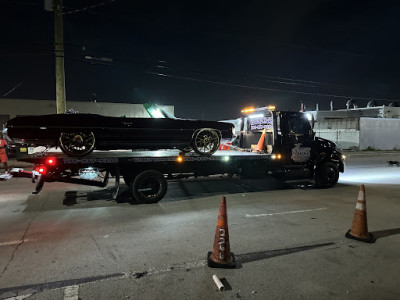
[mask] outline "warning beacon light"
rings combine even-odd
[[[241,110],[241,111],[243,114],[247,114],[255,112],[259,112],[267,110],[274,111],[276,109],[275,105],[268,105],[268,106],[256,108],[252,107],[248,107]]]
[[[243,113],[251,113],[255,111],[255,108],[253,107],[247,107],[249,108],[245,108],[240,111]]]

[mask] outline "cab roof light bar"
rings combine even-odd
[[[268,105],[268,106],[256,108],[252,107],[245,108],[240,111],[245,114],[256,112],[259,111],[263,111],[267,110],[274,111],[276,107],[273,105]]]

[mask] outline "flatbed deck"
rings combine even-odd
[[[68,156],[60,151],[54,152],[38,152],[21,159],[23,161],[34,162],[41,158],[53,156],[60,159],[64,159],[82,161],[101,158],[115,158],[127,160],[138,158],[168,158],[181,156],[179,150],[166,150],[148,151],[142,150],[144,151],[94,151],[90,154],[84,157],[74,157]],[[239,157],[242,159],[268,159],[272,155],[265,153],[260,153],[245,151],[223,150],[219,150],[211,156],[200,156],[193,152],[186,153],[182,156],[188,161],[197,160],[218,160],[225,157]]]
[[[219,150],[211,156],[200,156],[195,153],[187,153],[183,154],[178,150],[135,151],[95,151],[85,157],[71,157],[59,152],[52,152],[48,151],[33,154],[19,160],[35,164],[35,170],[31,172],[17,170],[12,175],[18,177],[31,177],[36,184],[34,193],[38,193],[42,189],[44,182],[63,182],[105,187],[110,177],[114,177],[116,184],[115,198],[118,194],[120,177],[122,177],[127,185],[131,187],[133,196],[146,203],[159,201],[165,194],[167,187],[167,180],[172,179],[205,176],[221,174],[235,175],[249,177],[258,177],[266,175],[275,163],[271,154],[228,150]]]
[[[271,154],[225,150],[217,151],[213,156],[200,156],[194,153],[187,153],[183,155],[177,150],[164,150],[162,151],[96,151],[84,157],[71,157],[66,155],[61,152],[47,152],[31,155],[23,159],[23,161],[37,164],[45,164],[46,159],[50,157],[54,158],[57,162],[57,167],[90,166],[109,168],[118,166],[122,174],[127,174],[134,164],[136,169],[140,170],[144,169],[154,169],[158,170],[164,174],[181,173],[183,172],[188,173],[206,174],[206,175],[222,173],[231,173],[235,170],[226,170],[232,168],[237,168],[246,161],[271,162]]]

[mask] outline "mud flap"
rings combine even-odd
[[[37,194],[42,190],[44,183],[44,179],[42,175],[43,174],[38,174],[36,177],[36,185],[35,190],[31,193],[33,194]]]
[[[112,196],[113,200],[116,200],[118,196],[120,187],[120,171],[118,166],[117,164],[115,171],[115,184],[114,189],[115,187],[114,193],[113,191]]]

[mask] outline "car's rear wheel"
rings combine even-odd
[[[203,128],[196,132],[193,137],[192,144],[193,150],[197,153],[204,156],[208,156],[211,155],[217,151],[219,147],[220,143],[220,139],[219,135],[216,130],[208,128]]]
[[[167,182],[164,176],[161,172],[154,170],[148,170],[141,173],[132,179],[130,186],[131,191],[133,196],[138,202],[146,204],[155,203],[159,202],[165,195],[167,191]]]
[[[62,132],[59,138],[59,144],[62,151],[69,156],[73,156],[78,157],[87,155],[94,150],[96,141],[95,136],[93,132]]]

